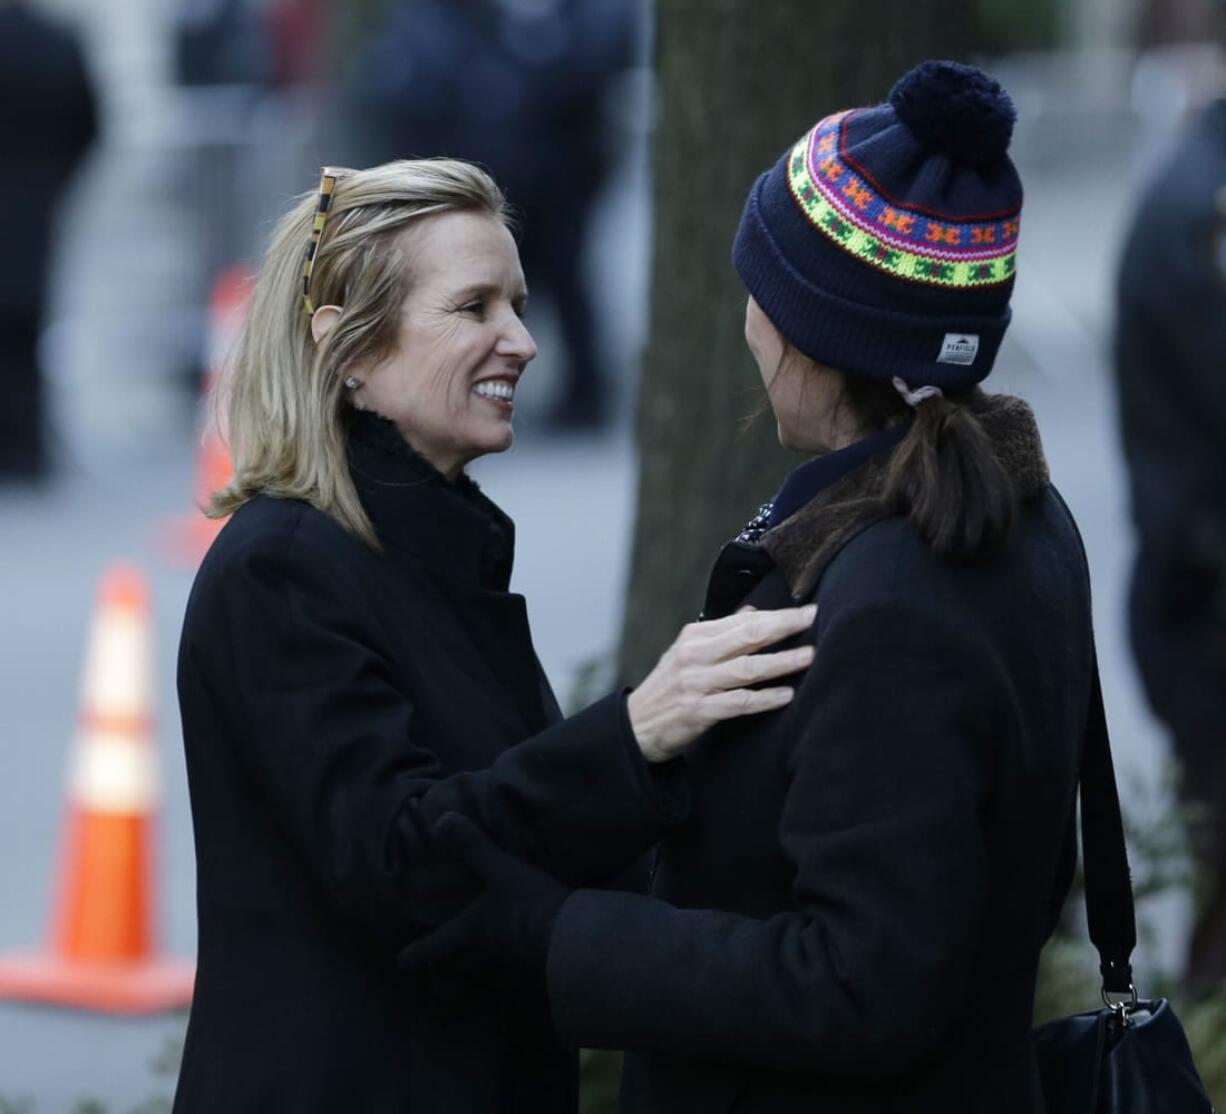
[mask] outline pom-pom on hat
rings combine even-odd
[[[1008,94],[987,73],[955,62],[931,61],[916,67],[897,82],[884,105],[833,113],[800,138],[752,187],[733,248],[733,262],[751,295],[788,341],[811,358],[851,375],[955,389],[981,381],[989,372],[1009,321],[1022,196],[1021,182],[1007,153],[1016,113]]]

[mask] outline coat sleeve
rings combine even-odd
[[[991,707],[1001,708],[1003,678],[995,674],[987,654],[935,616],[895,602],[851,609],[816,632],[817,655],[788,713],[798,734],[777,838],[794,868],[793,906],[766,920],[713,910],[680,909],[647,896],[578,891],[561,907],[551,939],[547,973],[553,1019],[563,1040],[580,1045],[734,1060],[765,1067],[835,1073],[890,1070],[922,1056],[941,1037],[963,1000],[987,890],[985,836],[979,819],[986,792],[985,752],[993,743]]]
[[[396,940],[452,913],[475,892],[463,867],[433,857],[429,837],[435,818],[457,809],[486,827],[499,841],[576,885],[598,885],[646,851],[685,810],[686,796],[676,770],[656,775],[643,762],[629,726],[623,697],[616,693],[574,717],[510,748],[486,769],[449,775],[415,730],[415,710],[382,646],[379,627],[352,569],[304,540],[281,538],[275,546],[264,542],[228,560],[189,607],[180,661],[180,690],[203,687],[224,712],[226,733],[276,818],[339,904]]]

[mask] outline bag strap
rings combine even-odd
[[[1096,652],[1092,647],[1091,694],[1083,748],[1080,780],[1081,826],[1086,911],[1089,936],[1099,954],[1104,993],[1134,995],[1130,957],[1136,945],[1135,911],[1119,801],[1114,773]]]
[[[1089,937],[1099,954],[1104,996],[1109,993],[1136,996],[1129,957],[1136,946],[1135,911],[1119,800],[1112,759],[1096,649],[1091,620],[1091,690],[1083,744],[1079,782],[1084,888]],[[1066,502],[1054,486],[1050,487],[1078,544],[1089,593],[1090,577],[1088,557],[1081,534]]]

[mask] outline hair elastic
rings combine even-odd
[[[901,377],[894,376],[891,383],[910,407],[915,408],[929,399],[944,397],[943,392],[940,388],[932,385],[926,385],[912,390]]]

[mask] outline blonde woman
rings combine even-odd
[[[188,604],[179,656],[179,689],[197,848],[200,962],[175,1111],[407,1112],[573,1111],[576,1100],[576,1058],[554,1042],[541,986],[509,979],[494,966],[411,986],[397,975],[396,952],[478,892],[465,868],[434,858],[429,835],[440,815],[455,810],[478,821],[507,847],[574,885],[602,885],[643,853],[687,807],[675,757],[715,721],[786,705],[792,689],[764,683],[806,667],[813,651],[755,652],[809,626],[811,609],[744,614],[686,629],[631,697],[616,693],[563,722],[532,647],[523,598],[509,592],[514,526],[463,473],[470,460],[511,446],[515,388],[537,349],[522,319],[527,295],[501,192],[483,171],[457,160],[397,161],[367,170],[326,170],[318,196],[304,197],[279,225],[263,266],[240,348],[228,412],[236,477],[215,499],[213,513],[234,515],[203,562]]]

